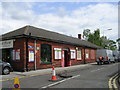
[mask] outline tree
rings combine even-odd
[[[118,47],[120,52],[120,39],[119,37],[116,41],[118,42]]]
[[[106,48],[108,43],[108,40],[106,36],[103,36],[99,39],[101,39],[101,45],[99,46],[103,46],[101,47]]]
[[[93,32],[95,33],[88,32],[87,35],[87,39],[88,37],[87,41],[88,41],[95,44],[99,46],[101,46],[101,43],[102,41],[100,37],[100,30],[98,29]],[[89,29],[88,28],[88,30],[89,30]]]
[[[93,34],[94,36],[94,44],[98,45],[99,47],[101,45],[100,34],[100,30],[98,29],[96,30],[95,30]]]
[[[88,39],[90,33],[90,29],[85,29],[83,32],[83,38],[85,38],[85,40],[89,40]]]
[[[108,40],[108,42],[107,49],[114,50],[117,48],[116,43],[116,42],[112,40]]]
[[[120,41],[120,39],[119,37],[116,41],[118,41],[116,42]]]
[[[102,47],[106,49],[116,50],[115,49],[117,48],[116,43],[115,41],[107,39],[107,37],[105,36],[100,37],[100,30],[99,29],[95,30],[92,34],[90,31],[90,29],[85,29],[83,32],[83,36],[85,36],[85,40],[89,41],[90,42]],[[119,38],[119,40],[120,40],[120,39]]]

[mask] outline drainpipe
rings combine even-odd
[[[35,63],[34,61],[35,67],[34,67],[36,71],[36,38],[34,41],[34,45],[35,49],[34,47],[35,53]]]
[[[26,42],[26,71],[28,71],[28,37],[27,35]]]
[[[26,71],[28,71],[28,60],[29,56],[28,51],[29,50],[28,47],[28,39],[30,38],[31,34],[30,32],[29,34],[26,38]]]

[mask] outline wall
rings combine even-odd
[[[70,61],[70,65],[76,65],[83,64],[84,62],[84,48],[82,47],[77,47],[69,45],[62,44],[52,43],[44,41],[36,40],[36,45],[37,51],[36,49],[36,54],[33,55],[36,57],[36,67],[37,67],[36,69],[50,68],[53,66],[51,65],[55,65],[55,67],[59,67],[63,66],[61,64],[62,59],[56,59],[55,61],[54,56],[54,48],[59,48],[68,47],[68,48],[76,50],[78,48],[80,48],[82,52],[82,58],[81,60],[77,60],[77,55],[76,53],[76,58],[71,60]],[[26,39],[24,38],[20,38],[22,39],[16,39],[16,41],[14,43],[14,49],[20,49],[20,60],[17,60],[13,61],[14,65],[14,68],[17,70],[23,71],[26,70]],[[41,59],[41,55],[40,57],[41,53],[40,50],[41,44],[47,44],[52,45],[52,64],[42,64],[40,63]],[[96,50],[94,49],[86,48],[85,50],[85,54],[88,53],[89,57],[90,58],[86,58],[85,62],[88,63],[95,62],[96,58],[95,59],[96,54]],[[27,49],[29,50],[28,52],[29,54],[29,51],[34,51],[35,54],[34,46],[35,48],[35,44],[34,40],[30,39],[28,41],[28,45],[32,47],[32,48]],[[35,63],[33,62],[28,62],[29,71],[30,70],[31,70],[35,69]]]
[[[23,71],[25,66],[24,64],[26,56],[25,53],[26,55],[25,51],[27,50],[23,47],[25,47],[25,39],[23,38],[19,39],[15,39],[13,46],[13,50],[17,50],[20,49],[20,60],[15,60],[17,59],[13,60],[12,59],[12,64],[14,65],[12,65],[14,70],[18,70]]]
[[[54,59],[54,48],[60,48],[67,47],[71,49],[75,49],[76,51],[76,47],[74,46],[61,44],[53,43],[42,41],[37,40],[36,42],[36,46],[39,47],[39,49],[37,49],[36,58],[37,69],[50,68],[53,66],[51,65],[53,64],[54,65],[57,67],[61,67],[62,65],[61,64],[61,60],[63,59]],[[39,58],[41,57],[40,54],[41,56],[40,50],[40,46],[41,48],[40,44],[47,44],[52,45],[52,60],[52,64],[46,64],[40,64],[41,59]],[[86,58],[85,62],[86,60],[86,64],[87,63],[95,62],[95,58],[92,58],[91,60],[91,55],[94,56],[95,56],[95,51],[96,50],[92,49],[87,48],[86,50],[85,48],[85,53],[88,53],[89,54],[89,58],[88,59]],[[70,60],[70,64],[73,65],[77,65],[85,63],[84,62],[84,48],[82,47],[77,47],[80,48],[82,51],[82,59],[81,60],[77,60],[77,58]],[[29,63],[29,69],[34,69],[35,65],[34,62],[33,63]],[[30,45],[34,47],[34,40],[29,40],[29,45]],[[90,53],[93,53],[94,51],[94,55]]]

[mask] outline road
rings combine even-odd
[[[62,78],[58,76],[57,77],[58,81],[55,82],[49,81],[51,78],[51,74],[40,75],[36,76],[32,76],[28,77],[20,78],[20,87],[23,88],[109,88],[109,82],[108,84],[110,78],[117,73],[118,73],[118,67],[119,63],[114,63],[112,64],[100,65],[92,64],[90,67],[78,68],[74,70],[71,70],[67,71],[67,75],[71,75],[74,77],[66,78]],[[12,80],[8,80],[6,81],[2,81],[2,87],[5,88],[12,88],[15,86],[13,85],[14,81]]]

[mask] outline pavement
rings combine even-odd
[[[16,77],[20,77],[20,78],[34,76],[48,74],[52,73],[52,68],[47,68],[49,69],[42,69],[33,71],[25,72],[12,72],[8,75],[0,75],[0,81],[6,81],[10,79],[14,79]],[[81,68],[82,70],[82,68],[91,66],[92,64],[96,64],[96,62],[94,63],[83,64],[77,65],[66,67],[55,67],[55,69],[56,73],[60,73],[66,71],[68,71]]]

